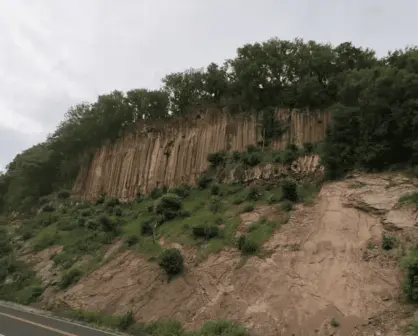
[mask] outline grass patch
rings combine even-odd
[[[401,198],[400,196],[399,203],[402,204],[414,204],[416,207],[417,212],[418,210],[418,192],[413,192],[402,196]]]

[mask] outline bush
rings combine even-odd
[[[184,185],[178,186],[180,187],[170,188],[168,191],[168,193],[175,194],[182,198],[185,198],[189,196],[191,187],[188,185],[182,184]]]
[[[59,199],[67,199],[69,198],[71,194],[70,191],[66,190],[62,190],[60,191],[59,191],[57,195]]]
[[[125,242],[128,247],[131,247],[135,245],[139,242],[139,238],[138,237],[134,235],[131,235],[126,238]]]
[[[209,209],[211,212],[216,213],[220,212],[222,208],[222,199],[218,196],[211,196],[210,200]]]
[[[198,335],[205,336],[251,336],[247,329],[243,326],[237,325],[229,321],[207,321],[200,330]]]
[[[150,218],[143,220],[140,225],[141,235],[146,236],[148,236],[153,235],[155,218]]]
[[[248,153],[254,153],[259,151],[259,149],[256,145],[252,144],[251,144],[247,146],[246,149]]]
[[[390,250],[394,248],[396,244],[396,238],[392,236],[383,235],[382,242],[382,248],[385,250]]]
[[[226,158],[226,154],[224,151],[220,151],[220,152],[209,153],[207,157],[207,159],[211,164],[212,167],[216,167],[224,163],[225,163]]]
[[[135,323],[135,320],[133,316],[133,312],[132,311],[128,311],[127,313],[119,317],[117,326],[118,328],[119,329],[124,331],[128,329],[129,327]]]
[[[255,207],[254,204],[250,203],[247,203],[245,204],[241,207],[239,211],[240,213],[244,213],[253,211]]]
[[[284,180],[282,184],[282,192],[283,198],[293,202],[295,202],[298,200],[297,185],[295,181],[291,180]]]
[[[155,199],[159,198],[164,194],[164,190],[160,188],[154,188],[151,192],[150,194],[151,198],[155,200]]]
[[[297,159],[299,155],[299,151],[298,147],[294,144],[293,143],[289,143],[283,152],[283,163],[288,164],[290,164]]]
[[[58,287],[61,289],[65,289],[74,284],[81,278],[82,274],[81,270],[77,268],[73,268],[63,274],[61,279],[59,283],[58,282]]]
[[[219,184],[213,184],[211,187],[211,194],[214,195],[219,195],[220,193],[220,188]]]
[[[303,144],[303,148],[304,154],[312,154],[313,150],[314,150],[314,146],[313,143],[309,142],[307,142]]]
[[[119,217],[122,216],[123,212],[122,213],[122,208],[119,206],[115,206],[113,210],[114,215],[119,216]]]
[[[168,248],[170,249],[165,249],[160,256],[159,261],[159,265],[165,272],[169,277],[182,273],[184,268],[184,260],[180,250],[179,250],[175,248]]]
[[[259,249],[259,245],[254,240],[250,239],[245,235],[241,235],[238,239],[237,243],[238,247],[239,250],[244,254],[252,254],[256,253]]]
[[[104,231],[108,232],[112,232],[116,231],[116,225],[114,221],[111,218],[104,214],[103,214],[98,217],[98,222],[101,226]]]
[[[196,237],[202,237],[207,239],[211,239],[220,236],[220,230],[218,226],[214,225],[197,225],[192,228],[193,235]]]
[[[202,189],[203,189],[207,188],[210,183],[212,182],[212,178],[210,178],[206,173],[202,173],[198,178],[196,182],[197,182],[198,186]]]
[[[261,153],[259,152],[252,152],[250,153],[243,153],[242,158],[243,163],[247,165],[248,166],[253,167],[261,163],[262,159]]]
[[[109,198],[105,203],[105,206],[109,208],[112,207],[113,207],[120,204],[120,202],[118,198],[112,197],[113,198]]]
[[[291,202],[292,201],[286,200],[281,203],[280,208],[282,211],[287,212],[291,211],[293,208],[293,203]]]
[[[404,280],[404,292],[407,297],[411,302],[418,303],[418,249],[415,248],[408,253],[403,259],[401,263],[402,268],[406,270],[406,276]]]
[[[51,204],[47,204],[43,206],[41,210],[41,212],[53,212],[55,211],[55,207]]]
[[[261,194],[258,188],[254,186],[253,186],[249,188],[246,199],[249,201],[256,201],[260,198]]]
[[[173,194],[165,194],[155,202],[154,210],[155,208],[155,213],[158,214],[162,215],[165,221],[173,219],[179,215],[179,213],[182,209],[183,205],[181,200],[177,195]]]
[[[238,162],[242,160],[242,153],[237,151],[234,151],[232,154],[232,159],[234,162]]]

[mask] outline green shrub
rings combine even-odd
[[[211,187],[211,194],[214,195],[219,195],[220,193],[220,188],[219,184],[213,184]]]
[[[242,197],[239,196],[237,197],[232,200],[232,204],[237,205],[241,204],[245,201],[244,197],[240,196]]]
[[[293,202],[289,201],[290,200],[286,200],[281,203],[280,208],[282,211],[287,212],[291,211],[293,208]]]
[[[154,209],[156,214],[158,214],[162,215],[165,221],[171,220],[178,216],[180,211],[182,210],[183,205],[181,199],[175,194],[165,194],[155,202]]]
[[[60,190],[57,195],[59,199],[67,199],[69,198],[71,194],[70,191],[66,190]]]
[[[178,216],[180,218],[186,218],[191,216],[193,214],[190,211],[183,209],[179,211]]]
[[[193,225],[192,231],[194,236],[197,237],[202,237],[207,239],[211,239],[220,236],[220,230],[218,226],[214,225],[211,225],[199,224],[194,226]]]
[[[226,162],[226,154],[224,151],[220,151],[220,152],[209,153],[207,157],[207,160],[211,163],[212,167],[216,167]]]
[[[407,297],[411,302],[418,303],[418,248],[415,248],[410,251],[407,254],[402,260],[401,263],[402,268],[406,270],[406,276],[404,280],[404,287],[403,285],[404,292]]]
[[[208,321],[202,327],[198,334],[200,336],[250,336],[249,332],[244,326],[240,326],[233,323],[229,321]]]
[[[85,225],[87,229],[92,230],[93,230],[93,231],[98,229],[100,224],[98,223],[99,222],[93,219],[89,219],[86,223]]]
[[[259,245],[253,240],[249,238],[245,235],[241,235],[238,239],[237,244],[238,249],[244,254],[252,254],[256,253],[259,249]]]
[[[41,210],[43,212],[53,212],[55,211],[55,207],[51,204],[47,204],[43,206]]]
[[[396,238],[392,236],[384,235],[383,234],[382,243],[382,248],[385,250],[389,250],[393,249],[396,245]]]
[[[289,143],[286,147],[284,151],[283,150],[283,155],[282,160],[283,158],[283,163],[288,164],[290,164],[297,159],[299,155],[299,151],[298,147],[294,144],[293,143]]]
[[[175,248],[168,248],[170,249],[165,249],[162,253],[159,258],[159,265],[165,272],[169,277],[182,273],[184,268],[184,260],[180,250],[179,250]]]
[[[105,214],[103,214],[98,217],[98,222],[101,226],[104,231],[107,232],[115,232],[117,229],[116,223],[110,217]]]
[[[206,173],[202,173],[198,178],[196,182],[197,182],[198,186],[202,189],[206,189],[212,181],[212,178],[207,175]]]
[[[250,203],[248,203],[244,204],[244,205],[240,207],[239,213],[244,213],[253,211],[255,208],[254,204]]]
[[[303,144],[303,148],[304,154],[309,155],[307,154],[312,154],[314,149],[314,147],[313,143],[309,142],[307,142]]]
[[[80,216],[87,217],[88,217],[92,215],[92,213],[91,209],[83,209],[80,214],[82,215]]]
[[[253,152],[249,153],[243,153],[242,158],[243,163],[248,166],[253,167],[261,163],[262,159],[262,156],[260,152]]]
[[[260,227],[260,223],[258,222],[252,222],[254,223],[249,224],[248,228],[248,232],[252,232],[256,230]]]
[[[209,206],[209,210],[214,213],[219,213],[222,209],[223,208],[222,199],[218,196],[211,196]]]
[[[154,229],[155,218],[150,218],[143,220],[140,225],[141,235],[146,236],[148,236],[153,235]]]
[[[251,186],[248,191],[246,198],[249,201],[256,201],[260,198],[261,194],[261,193],[257,187],[253,186]]]
[[[111,197],[113,198],[109,198],[105,203],[105,206],[109,208],[112,207],[113,207],[120,204],[120,202],[118,198],[114,197]]]
[[[155,200],[156,199],[162,197],[164,193],[164,190],[160,188],[154,188],[151,192],[150,194],[151,198]]]
[[[131,235],[126,238],[125,242],[128,247],[131,247],[135,245],[139,242],[139,238],[135,235]]]
[[[118,321],[117,326],[118,329],[124,331],[128,329],[129,327],[135,323],[135,320],[133,316],[133,312],[131,311],[129,311],[123,315],[119,317]]]
[[[288,180],[284,180],[282,184],[282,192],[283,198],[293,202],[296,202],[298,199],[297,187],[297,183],[295,181],[287,179]]]
[[[121,207],[119,206],[115,206],[113,210],[113,212],[115,216],[120,216],[118,217],[122,216],[123,212]]]
[[[168,189],[168,193],[175,194],[182,198],[185,198],[189,196],[190,194],[191,187],[188,185],[184,184],[178,187]]]
[[[238,162],[242,160],[242,153],[237,151],[234,151],[232,154],[232,159],[234,162]]]
[[[248,153],[252,153],[259,152],[259,148],[255,145],[253,144],[251,144],[247,146],[246,149]]]
[[[82,275],[82,271],[77,268],[73,268],[63,274],[59,283],[58,282],[58,287],[61,289],[65,289],[74,284],[80,279]]]

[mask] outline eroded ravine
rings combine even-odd
[[[266,258],[252,257],[242,266],[240,254],[233,250],[226,250],[214,255],[198,265],[189,264],[185,275],[167,283],[157,266],[133,252],[125,252],[81,280],[77,285],[51,299],[60,300],[71,307],[115,313],[122,313],[132,308],[137,319],[147,321],[168,317],[178,318],[187,329],[194,329],[211,319],[227,319],[246,324],[258,335],[359,335],[369,319],[383,314],[397,303],[400,290],[401,275],[397,263],[388,258],[367,257],[369,242],[380,243],[384,226],[393,225],[402,230],[415,230],[414,214],[406,212],[401,218],[407,218],[399,224],[399,217],[391,215],[392,211],[403,212],[396,206],[400,195],[417,188],[408,181],[395,176],[382,177],[377,175],[325,184],[313,206],[298,206],[287,224],[277,231],[264,247],[269,251]],[[338,329],[329,325],[332,318],[338,320]],[[388,223],[393,216],[397,218],[397,223]],[[362,187],[352,187],[356,183]],[[194,252],[183,250],[185,254]]]

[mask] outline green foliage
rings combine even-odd
[[[65,190],[60,190],[57,195],[59,199],[67,199],[69,198],[71,194],[70,191],[63,189]]]
[[[172,188],[168,190],[168,193],[175,194],[182,198],[185,198],[189,196],[190,194],[191,186],[183,184],[179,187]]]
[[[65,289],[74,284],[80,279],[82,275],[82,271],[77,268],[73,268],[63,274],[61,279],[58,284],[59,289]]]
[[[383,234],[382,243],[382,248],[385,250],[389,250],[393,249],[396,245],[396,238],[392,236],[384,235]]]
[[[197,224],[193,226],[192,230],[194,237],[202,237],[206,239],[211,239],[219,236],[220,234],[220,230],[218,226],[214,225],[209,225],[204,223],[202,224]]]
[[[413,192],[402,196],[401,198],[400,196],[399,203],[402,204],[415,204],[417,211],[418,209],[418,192]]]
[[[212,178],[207,175],[209,174],[205,173],[203,173],[198,177],[197,182],[196,180],[198,186],[202,189],[203,189],[207,188],[212,181]]]
[[[408,252],[408,254],[402,259],[401,264],[402,268],[406,270],[406,275],[404,281],[404,292],[408,299],[412,302],[417,303],[418,301],[418,249],[416,248]]]
[[[219,195],[220,193],[220,188],[219,184],[213,184],[211,187],[211,194],[214,195]]]
[[[253,211],[255,209],[255,205],[252,203],[248,203],[244,204],[240,207],[239,212],[240,213],[244,213]]]
[[[154,209],[155,213],[163,216],[164,220],[167,221],[173,219],[178,216],[183,206],[181,199],[175,194],[166,194],[162,196],[155,202]]]
[[[332,327],[336,328],[340,326],[340,324],[334,317],[332,318],[330,323]]]
[[[211,164],[212,167],[216,167],[221,165],[225,163],[226,157],[226,153],[222,151],[221,152],[217,152],[211,153],[208,154],[207,159]]]
[[[257,252],[260,248],[259,244],[257,244],[257,242],[247,237],[249,236],[245,235],[242,235],[238,238],[237,245],[238,249],[244,254],[253,254]]]
[[[292,210],[293,208],[293,204],[290,200],[287,200],[283,201],[280,205],[280,209],[285,212],[288,212]]]
[[[184,268],[184,260],[180,250],[179,250],[175,248],[171,248],[169,249],[165,249],[162,253],[159,258],[159,265],[165,272],[169,277],[182,273]]]
[[[250,335],[248,331],[245,327],[237,325],[229,321],[209,321],[204,324],[201,330],[193,334],[192,336],[248,336]]]
[[[282,182],[282,187],[281,185],[283,198],[292,202],[296,202],[298,199],[297,184],[296,182],[292,180],[287,179]]]

